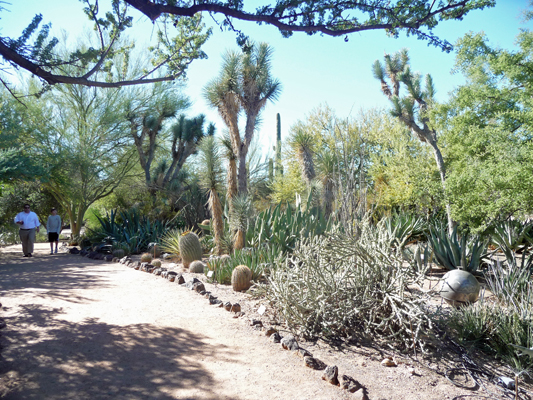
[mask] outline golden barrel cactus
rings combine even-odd
[[[239,265],[234,268],[231,279],[232,286],[234,291],[244,291],[250,288],[252,276],[252,272],[248,266],[244,265]]]
[[[202,259],[203,252],[201,244],[197,235],[193,232],[184,232],[179,239],[179,243],[180,255],[182,259],[183,265],[186,268],[188,268],[191,262]]]

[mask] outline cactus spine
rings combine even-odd
[[[231,281],[232,285],[234,291],[242,291],[246,290],[251,286],[252,272],[247,266],[243,265],[239,265],[235,267],[232,273]]]
[[[180,255],[182,259],[183,265],[187,269],[191,263],[196,260],[201,260],[203,254],[201,245],[198,237],[195,233],[191,232],[184,232],[181,236],[179,241]]]

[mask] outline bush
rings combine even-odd
[[[363,333],[385,338],[389,344],[405,348],[423,347],[422,332],[431,324],[423,307],[424,299],[408,294],[406,287],[421,278],[413,268],[404,264],[400,253],[393,251],[391,236],[386,230],[371,226],[366,220],[358,223],[359,238],[337,232],[309,238],[298,244],[294,252],[283,265],[273,269],[264,290],[272,305],[276,307],[291,329],[306,337],[329,336],[349,336]]]

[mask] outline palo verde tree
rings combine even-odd
[[[531,85],[533,78],[533,31],[522,29],[516,39],[517,48],[513,50],[494,48],[485,35],[469,33],[458,41],[455,69],[464,75],[466,82],[455,90],[448,101],[440,106],[436,114],[438,124],[444,127],[444,136],[450,168],[447,183],[448,194],[452,201],[452,210],[456,218],[477,230],[483,230],[496,220],[530,215],[533,210],[533,198],[529,182],[533,165],[533,89]]]
[[[106,74],[112,69],[117,55],[128,53],[132,45],[125,40],[125,33],[133,24],[133,17],[129,15],[131,7],[123,0],[109,0],[107,9],[99,0],[80,0],[83,4],[83,11],[93,24],[96,40],[92,46],[81,46],[68,52],[57,50],[58,38],[50,38],[51,24],[41,25],[42,15],[38,13],[18,38],[0,37],[0,52],[3,62],[0,66],[0,71],[12,67],[25,70],[40,78],[43,84],[40,91],[47,90],[49,86],[61,83],[110,88],[175,80],[186,76],[187,69],[193,60],[207,57],[201,48],[211,34],[211,30],[205,28],[200,15],[181,17],[161,16],[156,23],[157,28],[152,42],[146,51],[149,66],[126,76]],[[9,5],[0,6],[0,13],[5,12]],[[11,88],[7,81],[1,80],[5,87]]]
[[[441,182],[444,192],[446,192],[446,167],[437,140],[437,133],[430,125],[430,117],[427,110],[434,104],[434,88],[432,79],[430,75],[426,74],[424,85],[422,83],[422,76],[418,73],[413,73],[410,68],[408,52],[404,49],[392,55],[385,55],[383,64],[377,59],[373,65],[373,76],[381,82],[381,89],[383,93],[392,103],[391,115],[397,118],[410,129],[413,134],[422,142],[429,144],[432,148],[437,166],[440,174]],[[445,203],[448,222],[448,231],[452,232],[454,224],[452,218],[450,205],[447,200]],[[400,92],[402,84],[408,92],[402,96]]]
[[[38,13],[37,18],[19,38],[0,37],[0,55],[5,62],[4,66],[12,66],[24,69],[43,80],[48,85],[66,83],[108,87],[152,82],[156,80],[172,80],[184,72],[180,65],[172,61],[177,54],[173,43],[166,34],[156,36],[161,46],[154,46],[153,63],[155,71],[165,64],[171,65],[163,76],[157,77],[150,71],[127,80],[105,81],[94,79],[96,72],[104,70],[108,59],[117,49],[116,44],[121,35],[134,24],[133,19],[129,14],[130,9],[136,10],[148,17],[153,22],[164,25],[161,32],[171,32],[170,24],[187,30],[198,24],[202,13],[222,16],[221,27],[233,29],[232,20],[252,21],[261,24],[269,24],[278,28],[283,36],[288,37],[295,32],[343,37],[348,40],[348,34],[370,30],[381,29],[394,38],[402,31],[449,52],[452,47],[447,41],[434,35],[432,31],[441,21],[459,20],[473,10],[494,6],[496,0],[394,0],[376,0],[369,2],[330,0],[305,0],[266,2],[258,6],[250,1],[226,2],[211,0],[190,3],[173,0],[83,0],[85,12],[94,23],[101,39],[99,46],[83,52],[74,52],[69,56],[58,57],[54,52],[54,39],[49,39],[49,25],[38,31],[38,26],[42,18]],[[81,74],[61,70],[57,67],[69,63],[92,65]],[[239,44],[245,44],[247,37],[240,32],[238,38]],[[105,4],[110,6],[104,17],[100,15]]]

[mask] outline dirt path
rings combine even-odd
[[[235,319],[226,311],[209,305],[205,298],[185,288],[150,274],[142,273],[119,264],[92,260],[69,254],[47,255],[47,244],[38,244],[34,258],[22,258],[18,245],[2,249],[0,264],[1,315],[9,325],[2,333],[2,371],[4,383],[11,386],[11,393],[4,397],[10,399],[263,399],[342,399],[345,394],[338,388],[321,381],[317,372],[303,367],[301,359],[269,341],[263,334],[251,332],[244,318]]]

